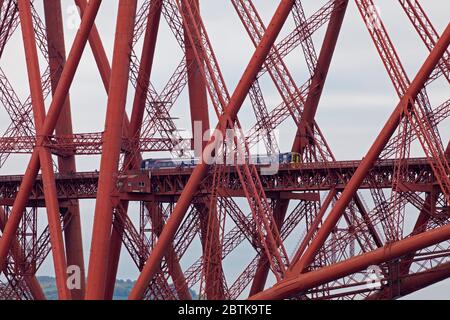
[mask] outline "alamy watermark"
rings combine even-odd
[[[220,130],[216,129],[203,131],[202,121],[196,121],[194,124],[193,148],[196,155],[201,155],[198,160],[209,165],[219,164],[222,165],[235,165],[254,164],[259,166],[262,175],[275,175],[279,170],[281,162],[280,153],[269,153],[263,148],[261,143],[255,143],[249,150],[247,138],[241,130],[232,129]],[[272,135],[279,141],[279,136],[278,131],[272,132]],[[213,141],[212,142],[205,146],[205,142]],[[288,159],[284,160],[287,163],[293,159]],[[265,135],[263,131],[258,134]],[[259,136],[256,140],[261,140]]]
[[[381,289],[382,285],[383,275],[382,269],[378,266],[376,265],[372,265],[367,268],[366,273],[366,286],[368,289],[375,290]]]
[[[78,6],[74,5],[68,5],[66,9],[66,13],[67,17],[66,22],[66,26],[68,30],[78,30],[81,24],[81,10]]]
[[[81,269],[78,265],[72,265],[67,267],[67,279],[66,284],[68,289],[71,290],[79,290],[82,288],[82,284]]]

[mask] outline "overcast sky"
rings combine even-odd
[[[321,103],[317,115],[317,120],[337,159],[361,159],[372,143],[399,100],[396,94],[354,2],[350,2]],[[229,91],[233,91],[253,52],[252,44],[229,0],[200,0],[205,24]],[[107,97],[90,50],[86,48],[71,91],[72,110],[75,133],[103,132]],[[396,0],[378,0],[379,10],[409,76],[412,80],[427,55],[427,51]],[[156,89],[161,90],[180,61],[182,53],[163,18],[152,79]],[[8,44],[0,65],[23,102],[29,93],[21,35],[19,29]],[[111,62],[117,6],[117,0],[103,2],[96,22]],[[450,1],[428,0],[421,3],[440,34],[449,22]],[[285,61],[299,85],[305,81],[308,75],[301,49],[297,48]],[[185,89],[173,112],[178,127],[189,132],[190,124],[188,117],[187,93]],[[93,216],[93,201],[82,201],[85,252],[88,257]],[[65,22],[66,48],[69,52],[76,30],[71,27],[73,21],[73,1],[62,0]],[[0,174],[22,174],[29,156],[13,156],[1,170]],[[449,92],[448,84],[442,81],[434,84],[429,98],[435,106],[447,100]],[[267,76],[261,82],[269,109],[272,109],[282,101]],[[450,283],[446,282],[412,296],[419,298],[445,298],[449,291]],[[267,26],[279,1],[253,0]],[[289,151],[295,132],[292,120],[282,125],[280,146],[283,151]],[[137,273],[127,254],[123,255],[118,277],[136,279]],[[78,171],[91,171],[99,167],[98,157],[79,157],[77,161]],[[255,122],[249,101],[246,101],[239,116],[244,127],[248,127]],[[304,5],[307,17],[327,1],[305,0]],[[450,139],[450,126],[448,120],[439,127],[445,145]],[[324,27],[313,36],[317,51],[319,51],[324,31]],[[39,274],[52,274],[51,259],[47,260]],[[290,18],[280,35],[279,40],[292,29],[294,19]],[[9,121],[0,121],[0,131],[5,131]],[[194,256],[183,261],[186,265],[198,257]],[[7,119],[6,112],[0,110],[1,119]],[[236,255],[237,259],[246,253],[245,248]],[[216,120],[211,109],[211,121],[214,126]],[[41,12],[41,1],[36,1]],[[421,155],[420,150],[416,150],[416,157]],[[134,96],[132,91],[128,101]],[[129,102],[126,109],[131,107]]]

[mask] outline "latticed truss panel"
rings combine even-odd
[[[239,68],[222,63],[217,47],[229,30],[211,30],[204,0],[116,0],[107,5],[118,8],[113,30],[106,30],[102,0],[74,0],[70,27],[66,16],[68,0],[0,0],[0,95],[2,131],[0,145],[0,299],[29,300],[46,298],[36,276],[46,260],[51,258],[59,299],[112,299],[122,251],[127,253],[138,275],[129,299],[190,300],[195,291],[200,299],[397,299],[450,277],[450,147],[447,129],[450,107],[448,98],[450,25],[439,31],[419,0],[401,0],[382,5],[375,0],[281,0],[272,6],[269,19],[259,0],[219,0],[214,10],[231,10],[235,22],[243,25],[240,33],[233,36],[237,43],[248,42],[249,56],[238,56],[244,66],[235,85],[230,84],[228,73]],[[333,59],[349,11],[367,31],[372,62],[383,70],[396,102],[361,160],[339,160],[317,118]],[[78,132],[79,94],[84,78],[76,76],[88,58],[94,63],[88,75],[97,82],[87,95],[105,95],[104,105],[89,106],[104,111],[100,120],[85,114],[86,122],[98,121],[98,130]],[[416,71],[400,53],[391,26],[384,20],[391,6],[404,16],[402,22],[421,45],[424,59]],[[86,234],[86,201],[95,202],[92,234]],[[17,175],[7,175],[18,158],[27,160]],[[83,237],[92,238],[88,261],[84,261]],[[108,52],[103,32],[114,34],[113,49]],[[100,164],[81,171],[77,165],[87,159]],[[11,52],[18,42],[25,55],[11,58]],[[19,72],[28,86],[16,86]],[[160,76],[170,65],[174,72]],[[18,65],[12,78],[11,64]],[[279,138],[282,130],[290,133]],[[241,55],[238,46],[232,52]]]

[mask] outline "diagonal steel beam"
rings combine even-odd
[[[426,82],[431,73],[434,69],[448,46],[450,41],[450,23],[441,38],[417,74],[414,80],[397,106],[373,144],[344,190],[319,231],[316,237],[300,260],[290,268],[294,273],[298,274],[304,271],[307,266],[311,263],[319,249],[324,243],[328,237],[331,231],[339,220],[348,205],[356,193],[361,183],[375,163],[384,148],[395,131],[400,121],[411,106],[411,101],[414,101]]]
[[[51,135],[55,128],[66,97],[73,79],[88,38],[88,37],[102,0],[91,0],[76,36],[73,45],[56,90],[51,104],[41,130],[42,137],[39,140],[30,160],[19,191],[15,200],[13,208],[4,232],[0,242],[0,270],[4,270],[7,255],[10,248],[24,211],[27,202],[40,167],[39,155],[40,151],[40,147],[43,143],[43,137],[47,135]]]
[[[138,280],[129,297],[131,299],[137,299],[142,298],[146,287],[153,277],[163,256],[165,251],[172,240],[179,226],[182,221],[191,201],[208,169],[208,165],[203,161],[196,168],[190,178],[183,193],[180,197],[177,204],[164,229]],[[282,0],[265,34],[250,61],[226,109],[217,126],[218,129],[223,129],[228,120],[235,121],[238,113],[248,93],[250,87],[262,66],[289,14],[295,1],[289,0]],[[208,146],[217,146],[217,141],[210,140]]]
[[[52,91],[54,93],[57,87],[66,59],[64,32],[61,2],[60,0],[48,0],[44,2],[44,7],[46,30],[48,42],[48,53]],[[68,265],[80,267],[81,288],[72,290],[72,295],[73,299],[80,300],[84,298],[85,280],[85,272],[82,237],[80,213],[79,205],[78,201],[74,201],[67,209],[71,218],[64,229],[66,252]],[[69,94],[64,104],[59,120],[55,129],[56,136],[60,135],[65,136],[73,134],[71,109]],[[58,168],[60,173],[72,173],[76,172],[75,156],[58,156]]]
[[[55,179],[50,151],[44,147],[38,147],[37,151],[39,155],[43,179],[45,200],[50,230],[50,234],[58,294],[59,298],[64,300],[71,299],[71,294],[66,284],[67,280],[67,265],[60,221],[59,205],[57,195]],[[31,5],[29,1],[18,1],[25,53],[27,57],[27,65],[28,75],[33,105],[33,113],[38,136],[42,132],[42,128],[45,118],[45,106],[43,93],[41,83],[35,33],[33,26],[32,18]]]
[[[137,0],[120,0],[117,22],[110,85],[108,92],[108,102],[105,125],[103,151],[100,167],[100,172],[95,211],[94,222],[86,292],[86,299],[104,299],[105,295],[107,273],[108,269],[108,259],[112,226],[114,203],[113,195],[116,188],[116,183],[118,175],[118,170],[122,139],[122,126],[125,112],[130,64],[131,45],[132,41],[137,4]]]

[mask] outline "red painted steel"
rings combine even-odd
[[[65,300],[71,298],[71,294],[66,285],[67,279],[67,265],[59,216],[59,210],[55,180],[50,151],[42,147],[38,147],[37,150],[39,156],[43,179],[45,199],[50,230],[53,258],[55,267],[56,281],[58,292],[58,297]],[[27,64],[29,79],[36,129],[39,136],[42,132],[42,127],[44,123],[45,115],[45,110],[44,99],[41,86],[41,81],[39,71],[39,64],[35,39],[33,36],[34,31],[32,22],[31,5],[26,1],[19,1],[19,9],[25,53],[27,57]]]
[[[313,243],[309,247],[300,261],[291,268],[296,272],[301,273],[309,262],[311,262],[319,247],[324,241],[342,213],[345,207],[350,201],[360,183],[375,160],[380,155],[381,151],[396,128],[400,119],[399,115],[403,114],[405,109],[409,108],[411,101],[414,100],[435,67],[443,52],[447,49],[450,36],[450,28],[448,26],[441,39],[415,78],[405,96],[398,105],[373,145],[360,165],[336,204],[333,208],[324,224],[321,228]]]
[[[308,15],[301,0],[281,0],[268,26],[252,0],[229,0],[255,50],[232,95],[223,75],[227,75],[215,50],[217,31],[210,35],[200,0],[119,0],[112,65],[95,22],[101,0],[74,0],[82,20],[66,59],[64,13],[61,0],[36,1],[0,0],[0,102],[11,122],[0,139],[0,167],[9,162],[14,154],[31,155],[24,175],[0,176],[0,299],[46,299],[35,275],[51,252],[59,299],[112,299],[121,256],[129,254],[140,275],[129,299],[192,299],[191,290],[197,291],[201,299],[286,299],[396,299],[448,278],[450,251],[450,175],[449,142],[442,140],[440,129],[450,115],[450,99],[434,107],[434,82],[448,85],[450,26],[440,35],[419,0],[397,1],[429,55],[412,82],[382,18],[389,13],[386,6],[380,16],[375,0],[355,0],[356,5],[400,101],[362,161],[338,161],[316,121],[328,74],[333,71],[332,61],[347,11],[352,9],[347,0],[316,1],[316,11]],[[108,99],[104,132],[77,133],[71,117],[77,112],[68,94],[82,57],[92,54]],[[209,161],[228,158],[231,152],[241,150],[250,159],[260,141],[268,154],[277,156],[281,149],[275,132],[290,119],[294,126],[291,160],[283,162],[274,175],[264,175],[264,165],[251,163],[220,165]],[[22,35],[30,97],[23,101],[1,65],[15,31]],[[181,59],[163,88],[153,83],[160,62],[157,58],[162,23],[167,24],[181,50]],[[82,239],[83,213],[79,201],[95,198],[94,224],[89,259],[89,273],[85,275]],[[200,164],[171,164],[169,168],[140,169],[143,158],[158,157],[157,152],[171,153],[173,160],[199,158]],[[206,134],[202,141],[184,137],[173,114],[180,100],[190,104],[179,111],[190,126],[190,135]],[[76,172],[78,156],[100,156],[100,172]],[[225,145],[208,132],[214,115],[219,120],[215,130],[223,134],[230,129],[239,134]],[[239,259],[240,271],[231,277],[227,258],[245,246],[250,255]],[[256,122],[245,134],[241,122],[247,102]],[[303,57],[303,84],[299,85],[289,66]],[[67,286],[72,266],[79,266],[80,288]],[[367,285],[373,278],[366,272],[378,267],[379,287]],[[271,84],[281,102],[273,108],[273,92],[268,100],[267,83]],[[200,256],[186,269],[184,261],[195,252]],[[45,208],[47,226],[38,233]],[[316,37],[317,30],[326,25],[323,37]],[[413,156],[418,147],[425,156]],[[405,220],[414,222],[409,232]],[[91,51],[83,50],[89,41]],[[189,99],[182,99],[185,88]]]
[[[103,147],[104,151],[101,161],[100,169],[99,186],[96,205],[88,275],[89,279],[86,290],[86,299],[105,299],[106,279],[108,267],[108,257],[112,224],[114,204],[113,194],[117,183],[122,132],[122,126],[124,118],[130,65],[131,44],[137,5],[137,0],[120,1],[118,15],[110,82],[108,100]]]
[[[207,165],[205,162],[201,162],[194,171],[169,220],[158,241],[158,243],[146,264],[135,286],[130,294],[130,299],[137,299],[141,298],[145,289],[154,274],[156,266],[162,258],[164,251],[174,235],[185,214],[195,192],[206,173]],[[220,121],[218,127],[220,129],[227,124],[223,123],[229,119],[235,120],[238,112],[242,104],[254,78],[261,67],[273,44],[277,36],[293,5],[293,1],[282,1],[275,14],[270,28],[256,50],[240,82],[225,111],[225,114]]]
[[[66,60],[65,44],[64,40],[62,8],[60,2],[55,0],[44,1],[44,9],[48,44],[50,72],[52,80],[52,91],[55,92]],[[64,229],[65,243],[67,258],[67,264],[79,266],[81,279],[81,286],[80,290],[72,290],[72,298],[79,300],[83,299],[85,286],[85,273],[82,236],[79,203],[75,201],[68,208],[67,214],[71,216],[69,224]],[[65,136],[73,134],[70,100],[68,96],[55,129],[56,136]],[[58,167],[60,172],[65,173],[72,173],[76,172],[75,155],[70,156],[62,156],[58,157]]]

